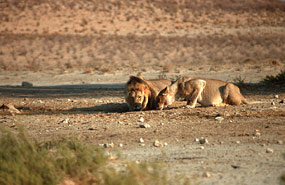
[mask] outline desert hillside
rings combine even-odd
[[[0,25],[0,62],[1,70],[9,71],[26,70],[32,71],[55,70],[63,71],[70,70],[77,70],[89,73],[97,72],[104,73],[113,73],[117,71],[136,72],[152,71],[165,72],[184,72],[196,70],[205,70],[205,66],[210,65],[212,70],[217,70],[222,63],[225,70],[232,67],[232,63],[245,66],[249,63],[255,68],[263,68],[275,66],[280,67],[285,59],[285,3],[277,0],[272,1],[264,0],[254,0],[248,1],[244,0],[234,1],[222,0],[218,1],[210,0],[197,0],[193,1],[177,0],[140,1],[130,0],[125,1],[105,0],[70,0],[66,1],[38,0],[23,1],[5,0],[1,2]],[[198,67],[194,64],[204,65]]]

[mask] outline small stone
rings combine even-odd
[[[119,147],[123,147],[123,144],[121,143],[120,142]]]
[[[145,146],[145,144],[143,143],[141,143],[140,146]]]
[[[65,124],[69,123],[69,119],[68,118],[64,120],[62,120],[62,123],[67,123]]]
[[[240,144],[240,141],[236,141],[237,144]]]
[[[166,142],[165,141],[164,146],[168,146],[168,143]]]
[[[106,148],[113,148],[114,147],[114,143],[113,142],[111,143],[106,143],[102,145]]]
[[[202,144],[208,144],[208,140],[202,137],[199,139],[199,143]]]
[[[165,123],[160,123],[161,126],[165,125],[163,124]]]
[[[279,95],[274,95],[274,98],[278,99],[279,97]]]
[[[155,147],[161,147],[163,145],[157,140],[155,140],[153,144]]]
[[[113,142],[109,144],[109,147],[112,148],[114,147],[114,143]]]
[[[23,83],[22,81],[22,87],[33,87],[33,84],[29,82],[24,81]]]
[[[268,148],[266,149],[266,153],[273,153],[275,151],[273,150],[274,149]]]
[[[207,178],[211,176],[212,175],[208,172],[205,172],[201,175],[206,178]]]
[[[144,118],[142,117],[140,117],[139,121],[142,122],[144,122]]]
[[[199,139],[197,138],[196,137],[194,141],[196,142],[199,142]]]
[[[255,136],[261,136],[261,134],[257,128],[253,134]]]
[[[206,148],[204,146],[200,146],[200,149],[204,150],[202,149]]]
[[[271,105],[275,105],[275,102],[271,102]]]
[[[281,145],[283,145],[283,141],[282,140],[278,140],[277,143]]]
[[[150,128],[150,125],[148,124],[142,124],[141,123],[140,128]]]
[[[220,116],[216,116],[218,117],[215,117],[215,120],[219,121],[220,124],[224,119],[224,118]]]
[[[140,138],[139,141],[140,143],[144,143],[144,139],[142,138]]]

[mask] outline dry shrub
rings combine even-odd
[[[122,185],[158,185],[177,184],[189,184],[188,179],[183,178],[179,181],[168,179],[166,170],[160,163],[145,163],[137,164],[133,162],[129,162],[120,170],[113,168],[109,162],[104,150],[90,144],[85,144],[75,139],[68,139],[64,138],[57,141],[38,142],[30,139],[24,131],[20,129],[18,134],[14,134],[10,131],[1,127],[0,130],[0,184],[19,184],[26,185],[30,184],[45,185],[65,184],[69,182],[73,184],[100,184],[111,185],[115,184]]]

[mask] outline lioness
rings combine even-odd
[[[156,107],[156,98],[158,94],[162,89],[171,84],[171,80],[162,79],[158,79],[146,80],[141,77],[131,76],[125,87],[125,99],[129,107],[129,110],[132,111],[148,110],[155,109]]]
[[[217,106],[229,104],[230,105],[239,105],[242,103],[246,104],[257,103],[255,102],[249,102],[244,98],[240,92],[239,88],[233,84],[219,80],[202,78],[192,78],[182,77],[175,81],[174,83],[160,91],[157,97],[157,109],[161,110],[165,107],[172,104],[175,100],[175,96],[181,97],[187,99],[187,107],[192,108],[196,106],[197,102],[204,106]]]

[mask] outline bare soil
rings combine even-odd
[[[189,3],[182,1],[157,1],[153,2],[121,1],[98,1],[94,4],[90,1],[30,1],[26,3],[6,0],[1,4],[0,39],[0,105],[12,105],[21,112],[16,112],[4,106],[0,113],[0,125],[16,130],[22,125],[31,137],[42,141],[64,137],[76,137],[85,142],[99,144],[115,143],[113,148],[106,148],[112,152],[120,151],[123,155],[117,160],[150,161],[164,161],[170,175],[184,174],[195,184],[279,184],[279,177],[285,173],[284,149],[285,135],[285,86],[264,86],[258,83],[268,75],[275,75],[284,70],[285,54],[285,4],[280,1],[244,1],[236,2],[203,0],[195,3]],[[185,108],[186,101],[178,101],[166,110],[158,111],[128,112],[123,93],[124,86],[130,75],[135,75],[140,72],[147,79],[162,77],[172,79],[182,75],[213,78],[238,83],[244,96],[251,101],[261,101],[262,103],[238,106]],[[195,140],[203,137],[208,140],[208,144],[201,144]],[[23,81],[31,82],[33,87],[21,86]],[[156,147],[153,144],[156,139],[164,146]],[[149,124],[150,128],[141,128],[140,124]],[[144,147],[140,141],[141,137],[144,141]]]

